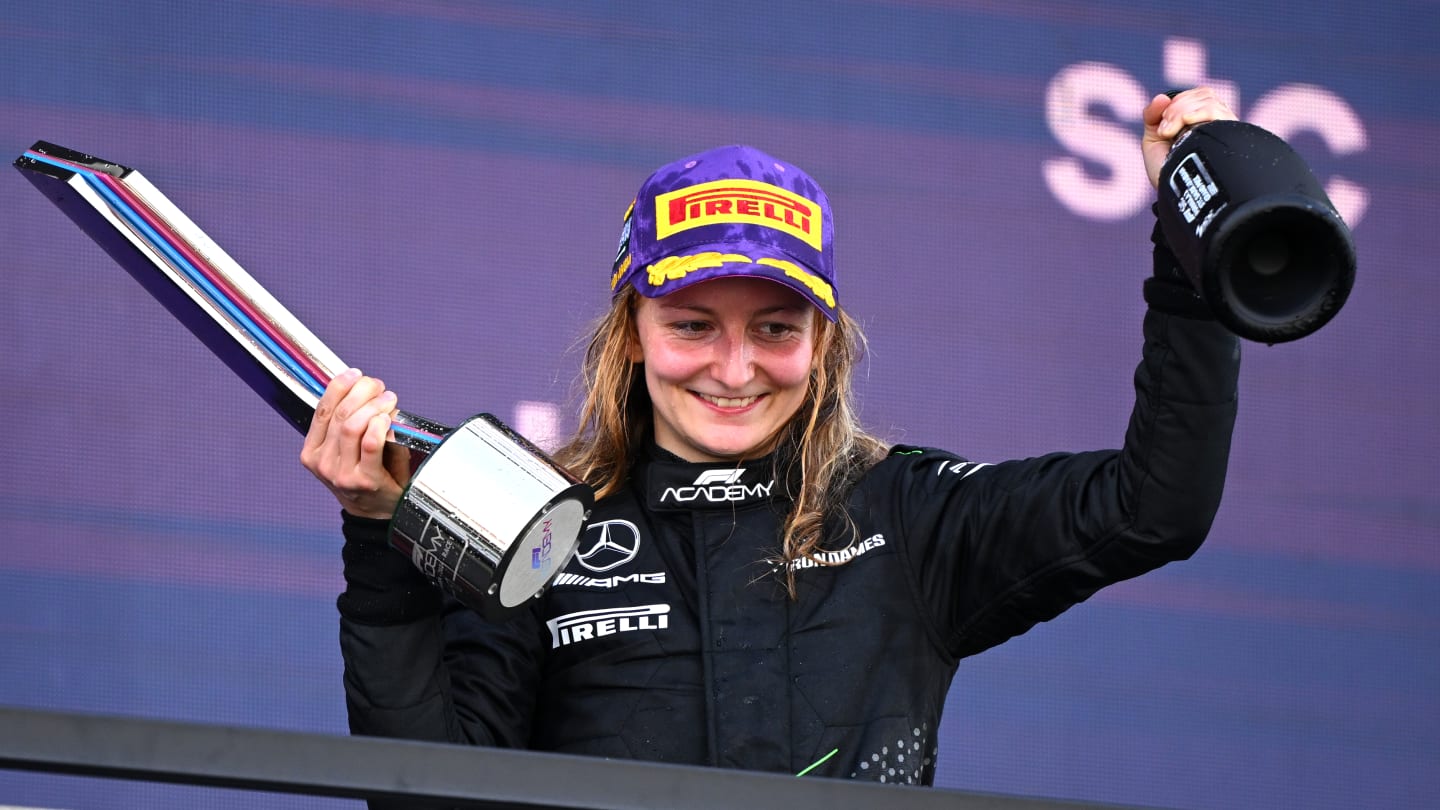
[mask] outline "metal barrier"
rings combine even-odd
[[[928,810],[1039,810],[1043,808],[1100,808],[1095,805],[897,786],[502,749],[195,724],[135,718],[74,714],[18,708],[0,708],[0,768],[41,772],[332,797],[395,801],[400,806],[437,803],[446,807],[541,810],[636,810],[646,808],[710,810],[732,807],[748,810],[794,810],[798,808]]]

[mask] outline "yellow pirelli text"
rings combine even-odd
[[[696,227],[721,224],[753,224],[769,227],[799,239],[817,250],[821,250],[823,242],[823,218],[818,204],[786,189],[763,182],[739,179],[728,179],[699,184],[656,196],[656,218],[657,240]]]

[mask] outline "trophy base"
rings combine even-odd
[[[547,583],[566,565],[573,554],[593,504],[593,491],[553,463],[537,448],[489,414],[480,414],[457,427],[420,465],[403,495],[390,524],[390,544],[409,557],[428,578],[466,605],[492,619],[501,619],[542,593]],[[474,512],[475,505],[483,505],[484,514]]]

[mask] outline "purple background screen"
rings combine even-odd
[[[945,716],[938,781],[944,788],[1180,807],[1423,807],[1440,795],[1440,422],[1435,308],[1440,306],[1438,8],[1426,3],[1083,2],[483,3],[305,0],[211,3],[55,1],[0,9],[0,141],[11,160],[40,138],[138,168],[345,360],[385,379],[406,409],[448,423],[488,410],[539,439],[573,428],[577,335],[607,303],[607,277],[625,204],[652,167],[713,145],[745,141],[803,166],[824,184],[836,206],[841,300],[866,325],[872,352],[857,381],[866,424],[893,440],[942,446],[981,461],[1117,445],[1130,407],[1151,218],[1138,155],[1138,112],[1151,93],[1204,80],[1230,92],[1241,116],[1284,134],[1307,158],[1353,225],[1361,265],[1353,295],[1335,322],[1297,344],[1245,346],[1241,408],[1224,503],[1209,541],[1194,559],[1108,590],[1056,620],[961,665]],[[341,588],[337,505],[298,464],[300,438],[19,174],[0,176],[0,372],[10,424],[0,497],[0,704],[340,734],[345,730],[334,600]],[[0,803],[58,807],[249,807],[254,795],[0,771]],[[268,796],[265,805],[309,807],[328,802]]]

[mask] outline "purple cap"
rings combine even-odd
[[[802,170],[751,147],[736,145],[709,150],[662,167],[645,181],[626,216],[611,280],[611,292],[619,292],[628,281],[643,296],[654,298],[703,281],[728,276],[761,277],[784,283],[807,297],[832,321],[838,312],[833,265],[833,217],[827,197],[818,184]]]

